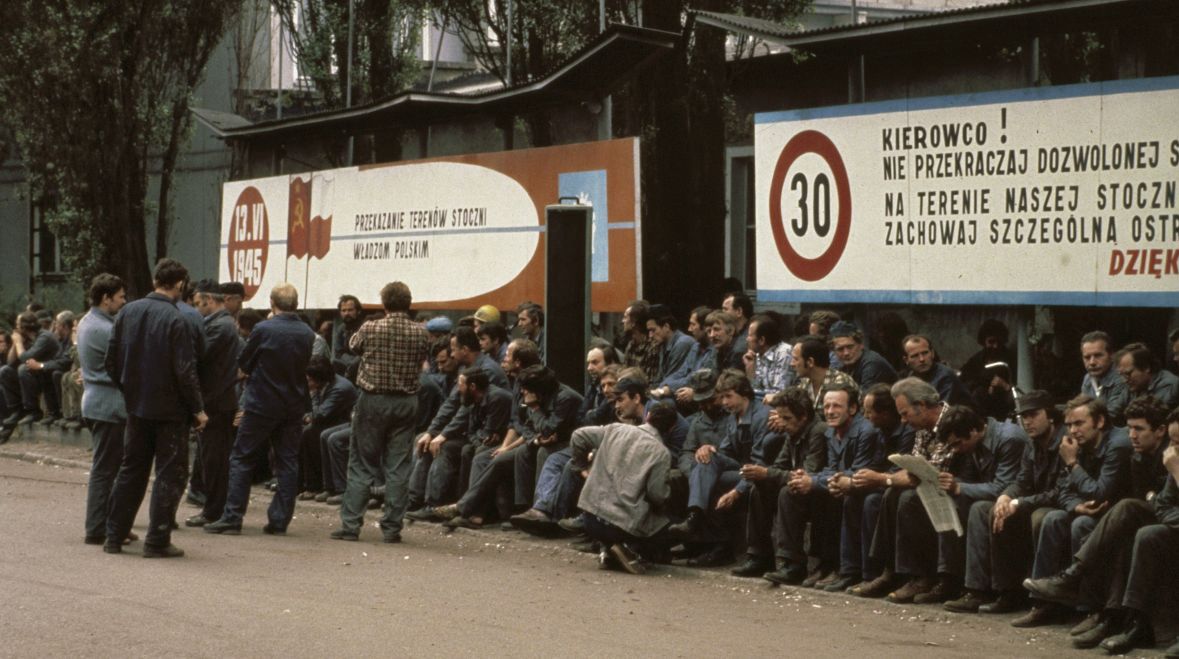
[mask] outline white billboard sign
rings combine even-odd
[[[1179,306],[1179,112],[1179,78],[1169,77],[942,97],[922,98],[760,114],[755,119],[758,296],[766,301],[952,304],[1017,304],[1139,306]]]

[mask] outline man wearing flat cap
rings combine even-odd
[[[209,420],[198,436],[198,458],[193,471],[200,474],[205,500],[202,512],[189,518],[184,523],[190,527],[200,527],[221,517],[228,487],[229,457],[233,442],[233,421],[237,407],[236,383],[241,345],[233,317],[226,308],[221,286],[215,281],[207,279],[197,282],[194,304],[203,317],[205,351],[203,359],[197,365],[202,394]]]
[[[1040,523],[1044,516],[1054,508],[1058,475],[1062,468],[1059,445],[1066,428],[1060,411],[1056,407],[1050,394],[1042,390],[1033,390],[1019,397],[1016,410],[1021,424],[1031,441],[1026,445],[1015,481],[1006,488],[996,501],[977,501],[970,509],[967,525],[965,596],[945,603],[948,610],[963,612],[1005,613],[1021,609],[1027,599],[1020,583],[1030,567],[1033,556],[1033,538],[1037,536]]]

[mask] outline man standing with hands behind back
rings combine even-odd
[[[115,321],[104,366],[124,394],[128,419],[121,464],[112,494],[104,548],[106,553],[121,553],[123,539],[128,536],[146,490],[150,470],[154,459],[156,476],[151,498],[149,526],[143,549],[144,558],[167,558],[183,556],[183,551],[171,544],[172,523],[187,480],[188,429],[190,420],[199,432],[209,420],[204,410],[189,325],[176,306],[189,275],[184,265],[172,259],[161,259],[154,272],[154,292],[125,306]]]

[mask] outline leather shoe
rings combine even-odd
[[[1035,598],[1068,606],[1072,606],[1076,604],[1079,598],[1079,591],[1082,580],[1082,574],[1075,563],[1056,576],[1046,578],[1034,579],[1024,579],[1023,585]]]
[[[1104,611],[1099,612],[1094,612],[1089,614],[1072,628],[1068,631],[1070,636],[1075,636],[1086,633],[1095,627],[1101,620],[1104,615]]]
[[[977,613],[983,604],[991,603],[991,599],[979,591],[973,590],[967,590],[964,595],[956,599],[951,600],[944,602],[944,608],[948,611],[960,613]]]
[[[326,498],[324,502],[330,505],[337,506],[342,504],[343,496],[339,494],[335,494],[337,495],[332,495]]]
[[[329,497],[332,496],[329,492],[325,491],[319,493],[314,497],[314,501],[322,503],[326,502]]]
[[[1179,640],[1178,640],[1166,649],[1164,655],[1166,659],[1179,659]]]
[[[1099,613],[1096,622],[1088,629],[1072,636],[1072,643],[1075,648],[1082,649],[1088,649],[1096,647],[1105,639],[1117,633],[1120,629],[1115,617],[1104,611]]]
[[[143,551],[143,558],[176,558],[184,556],[184,551],[174,545],[170,544],[163,547],[153,547],[145,545]]]
[[[479,522],[476,522],[469,518],[461,516],[457,516],[449,519],[443,525],[452,530],[459,528],[474,529],[481,529],[483,525]]]
[[[1100,647],[1110,654],[1115,655],[1125,654],[1131,650],[1138,648],[1147,648],[1155,645],[1155,638],[1153,628],[1148,618],[1140,612],[1131,611],[1123,632],[1107,638],[1100,643]]]
[[[957,597],[960,591],[960,586],[955,578],[947,576],[942,576],[934,587],[928,592],[915,595],[913,602],[916,604],[933,604],[942,603],[953,598]]]
[[[745,561],[740,565],[729,572],[734,576],[743,577],[759,577],[773,569],[773,561],[767,557],[748,555]]]
[[[718,546],[690,559],[686,560],[686,565],[693,567],[718,567],[728,565],[734,562],[734,558],[731,549],[727,544]]]
[[[383,537],[383,543],[388,544],[397,544],[402,542],[402,536],[398,531],[393,533],[385,534]]]
[[[117,554],[122,553],[122,544],[117,542],[113,542],[108,538],[103,547],[103,552],[110,554]]]
[[[1011,625],[1018,628],[1026,628],[1042,626],[1058,622],[1061,617],[1059,605],[1042,603],[1036,603],[1029,612],[1011,621]]]
[[[7,426],[2,426],[4,427],[0,427],[0,444],[7,443],[14,433],[16,428]]]
[[[830,576],[832,570],[820,566],[820,567],[812,571],[803,579],[799,585],[804,588],[811,588],[815,587],[815,584]]]
[[[202,514],[198,514],[185,519],[185,527],[203,527],[211,523],[213,521],[208,519]]]
[[[338,529],[330,534],[330,539],[349,541],[358,541],[358,533],[342,529]]]
[[[793,586],[801,584],[807,577],[807,572],[804,566],[796,564],[788,564],[775,571],[764,574],[763,579],[778,585],[788,585]]]
[[[203,531],[207,533],[229,535],[240,535],[241,529],[241,524],[219,520],[217,521],[208,523],[203,527]]]
[[[562,519],[558,521],[558,526],[569,532],[579,534],[584,532],[584,524],[582,516],[578,515],[573,517]]]
[[[619,543],[611,546],[609,551],[611,556],[617,561],[624,570],[633,575],[640,575],[645,574],[646,568],[640,556],[623,543]]]
[[[410,511],[405,514],[406,518],[416,521],[427,522],[438,522],[440,519],[435,512],[434,508],[429,506],[425,506],[416,510]]]
[[[451,504],[433,508],[434,516],[443,521],[452,519],[460,516],[459,510],[457,504]]]
[[[298,495],[297,499],[300,501],[307,501],[314,500],[318,493],[310,491],[304,491]]]
[[[898,589],[888,594],[887,600],[891,602],[901,604],[913,602],[916,596],[927,592],[933,589],[936,584],[934,578],[924,577],[914,577]]]
[[[522,513],[512,516],[508,519],[512,527],[533,535],[543,537],[549,537],[560,534],[563,530],[558,524],[542,511],[534,509],[530,509]]]
[[[827,592],[837,593],[846,591],[850,588],[862,582],[860,575],[849,575],[839,577],[824,587],[823,590]]]
[[[1023,591],[1009,590],[1000,593],[997,599],[991,602],[979,605],[978,612],[988,614],[1001,614],[1013,612],[1023,609],[1027,603],[1027,599],[1026,595]]]
[[[813,588],[820,590],[825,590],[830,585],[838,581],[840,577],[837,571],[833,570],[818,581],[814,583]]]
[[[883,597],[893,590],[893,586],[895,581],[895,575],[891,570],[887,570],[878,577],[869,582],[862,583],[852,588],[852,594],[862,597],[869,598],[876,598]]]
[[[264,534],[271,535],[286,535],[286,529],[280,529],[268,522],[262,529]]]
[[[88,545],[105,545],[106,536],[84,536],[84,543]]]

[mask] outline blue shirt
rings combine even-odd
[[[114,318],[98,307],[94,307],[79,321],[77,339],[78,355],[84,384],[81,402],[82,417],[90,420],[114,423],[125,421],[127,415],[123,395],[106,369],[104,362],[114,324]]]
[[[171,298],[153,291],[145,297],[127,304],[122,310],[115,321],[104,363],[107,371],[123,392],[128,414],[139,418],[163,421],[183,421],[204,410],[194,354],[194,343],[191,325],[182,315]]]

